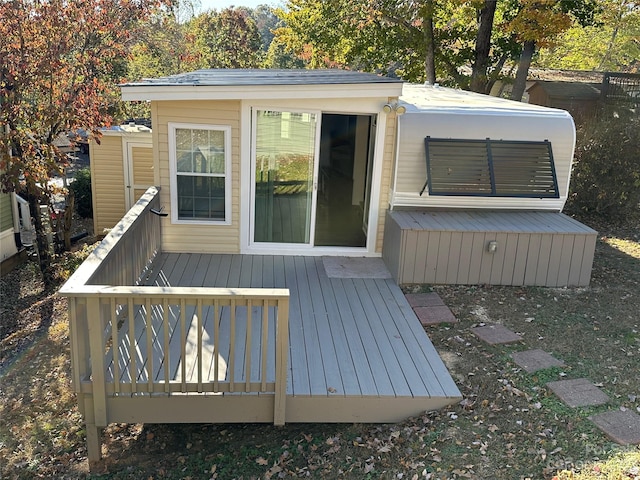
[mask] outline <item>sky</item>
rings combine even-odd
[[[200,0],[201,6],[201,11],[204,11],[212,9],[220,10],[232,6],[232,5],[237,7],[242,6],[253,8],[257,7],[258,5],[265,4],[272,6],[277,6],[281,3],[281,0]]]

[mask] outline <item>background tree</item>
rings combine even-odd
[[[558,41],[549,48],[541,49],[538,57],[535,61],[536,65],[545,68],[554,68],[580,70],[636,72],[640,69],[640,3],[634,0],[598,0],[599,8],[595,15],[593,24],[585,26],[576,23],[559,37]]]
[[[595,0],[517,0],[517,13],[513,19],[506,24],[506,31],[512,33],[522,46],[518,67],[510,99],[520,101],[523,95],[530,66],[537,47],[548,47],[554,44],[562,33],[569,29],[574,21],[584,25],[592,24],[599,6]]]
[[[228,8],[218,12],[214,10],[203,13],[191,20],[186,26],[187,34],[191,36],[192,41],[190,45],[191,55],[198,68],[260,68],[264,56],[260,34],[256,23],[247,13],[247,9],[235,8]]]
[[[4,191],[19,191],[28,198],[34,218],[40,266],[45,284],[51,286],[50,251],[45,229],[40,216],[40,205],[46,205],[51,214],[54,189],[49,182],[52,176],[61,174],[68,157],[54,145],[54,140],[61,134],[83,127],[97,138],[101,127],[109,124],[117,101],[117,84],[124,74],[128,49],[135,31],[142,21],[148,19],[160,4],[157,0],[78,0],[71,2],[64,0],[11,0],[0,3],[0,35],[2,62],[0,83],[1,125],[0,147],[1,153],[0,170],[4,171],[0,178]]]
[[[306,60],[311,67],[333,65],[401,76],[405,80],[420,83],[424,81],[446,83],[487,93],[501,73],[502,68],[517,47],[512,34],[494,29],[494,18],[502,23],[509,5],[506,1],[486,0],[327,0],[288,0],[286,8],[275,10],[285,25],[276,31],[276,40]],[[472,66],[470,74],[464,67]]]

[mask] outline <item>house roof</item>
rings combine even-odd
[[[121,84],[123,100],[217,99],[280,98],[317,98],[328,97],[341,98],[387,96],[398,96],[402,88],[402,80],[361,72],[334,69],[314,70],[292,69],[287,70],[269,69],[210,69]]]
[[[406,108],[406,113],[435,112],[443,112],[464,114],[472,112],[487,115],[506,115],[547,116],[551,115],[568,116],[568,113],[561,110],[520,102],[513,101],[498,97],[450,88],[438,86],[409,84],[405,84],[400,101]]]
[[[532,86],[527,89],[528,92],[535,88],[542,88],[549,97],[554,98],[593,100],[598,99],[600,95],[600,84],[577,82],[543,81],[536,81]]]

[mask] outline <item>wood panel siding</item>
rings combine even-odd
[[[163,222],[163,249],[168,252],[221,253],[239,253],[240,247],[240,101],[158,101],[152,103],[153,134],[154,142],[157,146],[158,164],[158,177],[161,188],[161,204],[165,206],[165,211],[171,215],[168,124],[173,123],[231,126],[231,149],[232,161],[231,182],[232,186],[231,203],[231,225],[171,224],[170,215]]]
[[[525,211],[519,212],[445,211],[393,211],[388,214],[383,257],[398,283],[525,285],[556,287],[563,286],[584,286],[589,284],[597,232],[562,213]],[[488,251],[490,242],[496,242],[496,251],[492,253]]]
[[[103,135],[98,146],[94,141],[90,142],[90,162],[92,191],[94,231],[96,235],[104,234],[105,230],[113,228],[122,218],[126,210],[124,165],[123,158],[122,140],[120,136]]]

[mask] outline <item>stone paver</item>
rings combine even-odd
[[[640,415],[628,410],[624,411],[618,410],[616,411],[609,411],[589,417],[603,432],[616,442],[623,445],[636,444],[640,444]]]
[[[573,379],[550,382],[546,385],[565,403],[571,407],[577,407],[601,405],[609,402],[609,397],[597,387],[592,382],[585,378]]]
[[[442,305],[440,306],[422,306],[414,307],[414,311],[423,326],[432,325],[442,323],[455,323],[458,321],[451,311],[447,306]]]
[[[543,350],[536,349],[534,350],[529,350],[520,352],[516,352],[511,355],[515,363],[529,373],[533,373],[539,370],[557,366],[564,366],[564,363]]]
[[[412,307],[423,307],[442,306],[446,305],[444,303],[438,294],[434,292],[428,293],[406,294],[405,296],[407,300]]]
[[[521,341],[523,338],[502,325],[495,324],[491,325],[488,325],[472,328],[472,332],[482,340],[492,345],[510,343]]]

